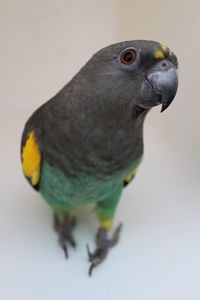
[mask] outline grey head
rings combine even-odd
[[[82,101],[86,100],[89,105],[91,99],[93,105],[96,105],[100,112],[103,105],[109,111],[121,109],[127,112],[127,109],[134,107],[139,107],[143,109],[149,109],[157,105],[162,104],[162,112],[170,105],[176,94],[178,83],[177,69],[178,63],[175,54],[166,46],[154,41],[137,40],[123,42],[111,45],[102,49],[95,54],[73,79],[71,83],[75,84],[74,93],[80,95],[75,99],[79,98]]]

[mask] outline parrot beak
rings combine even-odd
[[[176,69],[175,65],[171,62],[167,60],[162,60],[157,63],[152,69],[150,69],[146,77],[152,88],[159,97],[160,97],[162,105],[161,112],[162,112],[167,109],[172,102],[176,94],[178,86],[178,78]]]
[[[174,97],[175,96],[171,97],[168,95],[163,95],[162,98],[162,107],[160,112],[162,112],[168,108],[172,102],[174,98]]]

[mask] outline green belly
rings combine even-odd
[[[124,171],[119,173],[112,176],[105,176],[102,178],[95,176],[89,176],[82,173],[78,174],[76,178],[67,177],[62,171],[51,166],[43,159],[40,183],[40,191],[45,200],[51,205],[54,206],[54,205],[63,207],[72,206],[77,206],[92,203],[103,201],[106,199],[116,191],[123,188],[123,183],[125,178],[133,169],[138,164],[138,160],[134,165]]]

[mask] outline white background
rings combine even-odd
[[[0,123],[1,151],[0,244],[0,299],[9,299],[124,299],[146,300],[191,299],[195,300],[200,298],[199,284],[200,274],[200,202],[199,171],[200,167],[199,116],[200,103],[199,98],[200,43],[199,39],[200,17],[200,1],[161,1],[155,0],[138,2],[129,0],[89,1],[49,1],[45,0],[29,1],[0,0],[0,78],[1,82],[0,95],[1,108]],[[57,244],[57,237],[52,228],[52,217],[50,209],[42,200],[39,194],[34,192],[24,180],[21,170],[19,152],[21,135],[25,121],[36,108],[55,94],[79,69],[91,56],[94,52],[111,43],[132,39],[154,39],[166,44],[178,55],[180,84],[177,96],[170,108],[162,114],[159,113],[160,108],[154,108],[145,121],[145,157],[135,180],[124,192],[116,215],[115,226],[121,220],[124,225],[119,245],[113,249],[104,264],[95,270],[92,278],[87,277],[88,266],[85,244],[89,243],[94,248],[94,236],[97,225],[94,215],[90,213],[91,208],[78,210],[79,222],[74,234],[78,245],[76,251],[69,249],[70,258],[67,262]]]

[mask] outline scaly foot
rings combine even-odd
[[[116,228],[114,233],[111,239],[108,239],[106,229],[102,227],[99,228],[96,237],[96,248],[94,252],[92,253],[90,252],[88,244],[87,246],[88,258],[91,263],[91,265],[89,269],[89,276],[93,275],[92,274],[93,268],[94,268],[101,263],[106,258],[109,248],[110,248],[116,245],[119,239],[119,235],[122,227],[122,224],[118,224],[120,225]]]
[[[75,248],[76,246],[72,233],[72,231],[76,223],[76,218],[71,216],[69,216],[65,217],[62,221],[59,220],[56,214],[54,214],[54,228],[57,233],[58,233],[59,237],[59,244],[62,248],[64,250],[65,256],[67,259],[68,257],[67,242],[69,242],[72,247]]]

